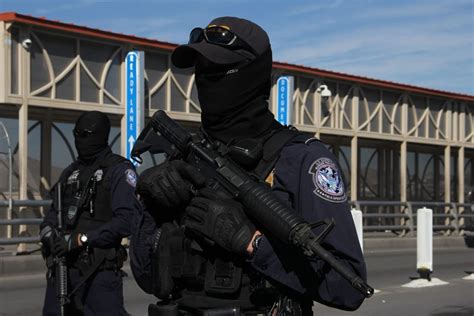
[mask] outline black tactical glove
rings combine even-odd
[[[62,257],[71,252],[75,250],[77,250],[81,247],[79,243],[79,233],[73,233],[69,235],[60,236],[55,240],[54,245],[53,251],[56,257]]]
[[[245,214],[241,204],[231,199],[220,198],[213,190],[206,188],[199,191],[199,195],[193,198],[190,204],[186,209],[186,213],[184,219],[184,224],[194,232],[211,240],[226,250],[239,255],[246,255],[248,247],[256,230],[255,227]]]
[[[44,250],[45,249],[46,250],[46,254],[52,253],[54,248],[55,240],[58,237],[56,229],[48,225],[46,225],[41,229],[40,234],[40,239]]]
[[[196,186],[202,186],[205,180],[204,176],[194,167],[183,161],[176,160],[165,162],[157,166],[152,167],[142,172],[138,180],[136,192],[141,196],[147,206],[151,208],[164,208],[169,210],[184,206],[190,200],[191,196],[190,188],[193,183]]]

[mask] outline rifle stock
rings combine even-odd
[[[155,113],[151,122],[153,129],[158,135],[163,137],[176,148],[180,151],[185,161],[199,168],[203,168],[212,173],[214,182],[219,186],[225,188],[231,195],[242,203],[247,214],[256,220],[275,236],[284,242],[298,248],[308,257],[318,256],[349,281],[351,285],[366,297],[371,297],[375,290],[339,261],[329,252],[320,245],[318,238],[312,231],[310,225],[293,210],[276,198],[270,188],[266,185],[257,181],[238,165],[214,149],[212,144],[203,139],[197,139],[169,117],[165,112],[160,110]]]

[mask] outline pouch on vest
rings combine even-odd
[[[233,263],[232,261],[219,258],[215,258],[214,260],[208,260],[206,268],[205,291],[209,296],[216,296],[218,297],[223,295],[228,296],[237,295],[240,289],[242,277],[242,268]]]
[[[162,231],[158,246],[152,255],[152,282],[153,294],[160,299],[168,299],[175,286],[171,273],[171,260],[169,239],[172,231],[176,230],[176,227],[171,223],[164,223],[161,228]]]
[[[66,215],[64,219],[65,225],[67,227],[74,227],[76,224],[77,220],[79,217],[81,205],[81,192],[75,192],[72,201],[68,207],[65,213],[65,215]]]
[[[93,214],[93,209],[92,200],[94,197],[96,185],[96,175],[94,174],[97,170],[92,171],[84,171],[91,173],[85,186],[80,190],[75,192],[69,205],[66,211],[64,221],[67,227],[76,227],[77,222],[85,208],[89,207],[89,211]]]
[[[171,303],[165,302],[159,302],[155,304],[150,304],[148,307],[148,316],[179,316],[178,307],[176,304]]]
[[[202,273],[204,260],[196,251],[193,245],[193,241],[185,236],[185,228],[176,225],[172,223],[164,223],[161,228],[161,236],[157,247],[152,256],[152,277],[153,291],[154,295],[161,299],[167,299],[176,286],[190,288],[202,287],[203,281]]]
[[[127,257],[126,249],[121,245],[117,249],[113,248],[109,249],[109,250],[106,255],[103,267],[106,270],[111,270],[116,271],[120,270],[123,266],[123,263],[126,261]],[[96,250],[97,248],[93,249]]]

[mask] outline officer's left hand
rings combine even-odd
[[[57,240],[58,236],[57,232],[55,228],[49,225],[45,225],[42,229],[41,228],[40,235],[42,246],[45,251],[47,255],[53,252],[55,241]]]
[[[186,209],[184,224],[193,231],[213,241],[220,246],[228,251],[241,255],[246,255],[248,247],[256,231],[255,227],[247,217],[244,212],[241,204],[231,199],[224,199],[217,196],[216,192],[210,189],[206,188],[199,191],[200,194],[192,199],[190,204]]]
[[[56,257],[62,257],[66,255],[66,254],[82,247],[82,246],[79,239],[80,235],[79,233],[71,233],[73,234],[61,236],[55,241],[53,251]]]

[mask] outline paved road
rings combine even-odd
[[[474,249],[462,248],[436,250],[434,254],[434,276],[450,284],[435,287],[416,289],[405,288],[400,286],[410,281],[409,276],[415,276],[416,255],[415,251],[408,250],[378,251],[365,253],[369,272],[369,283],[380,291],[366,301],[358,311],[349,313],[319,305],[315,306],[315,315],[324,316],[347,315],[382,316],[414,315],[449,316],[474,315],[474,280],[463,280],[465,270],[474,270]],[[34,274],[30,275],[0,277],[0,316],[40,315],[45,286],[44,275]],[[124,296],[127,310],[133,315],[146,315],[147,306],[156,300],[140,290],[131,276],[124,280],[125,290]]]

